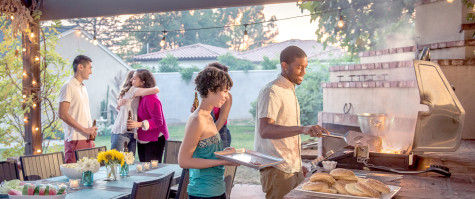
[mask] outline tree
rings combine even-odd
[[[109,48],[115,52],[121,51],[121,43],[129,41],[124,38],[125,35],[121,32],[117,32],[121,29],[120,24],[124,23],[119,16],[114,16],[110,17],[100,17],[82,18],[78,18],[67,20],[70,23],[76,26],[85,31],[97,39],[97,41]]]
[[[193,67],[186,68],[182,68],[180,72],[182,79],[186,81],[188,83],[189,83],[193,76],[194,72],[197,72],[201,70],[196,66],[191,66]]]
[[[126,20],[122,29],[136,31],[130,33],[140,44],[141,48],[140,53],[146,53],[148,43],[150,51],[158,51],[164,48],[168,48],[201,43],[227,48],[239,49],[243,42],[244,32],[244,26],[238,24],[247,24],[265,21],[265,17],[263,13],[263,6],[253,6],[251,7],[224,8],[200,10],[167,12],[151,14],[135,15]],[[271,42],[273,38],[278,34],[274,22],[263,24],[248,25],[247,30],[250,39],[247,46],[252,48],[261,46]],[[164,35],[163,30],[171,31],[172,30],[188,29],[186,31],[166,32],[166,45],[162,48],[159,43]],[[217,27],[230,26],[232,25],[240,25],[236,26],[223,28],[216,28],[197,30],[190,30],[211,27]],[[148,32],[151,30],[155,30],[155,32]]]
[[[178,63],[178,59],[174,57],[175,56],[169,54],[159,62],[160,66],[158,70],[160,72],[177,72],[181,71],[181,68]]]
[[[259,63],[262,65],[264,71],[265,70],[273,70],[277,69],[277,65],[279,64],[279,60],[272,60],[265,56],[263,58],[263,62]]]
[[[235,57],[229,53],[222,55],[217,58],[220,63],[225,65],[229,67],[229,70],[245,70],[243,71],[254,70],[256,67],[256,65],[251,62],[247,60],[239,59]]]
[[[408,0],[386,1],[380,0],[376,1],[372,0],[360,0],[356,1],[342,0],[323,0],[321,1],[310,1],[300,4],[301,10],[308,10],[312,14],[311,21],[318,21],[317,40],[325,45],[332,44],[338,44],[344,47],[353,54],[357,52],[382,47],[383,41],[388,34],[395,32],[405,32],[405,34],[413,35],[414,17],[414,5],[417,0]],[[339,29],[337,25],[341,15],[345,25]]]
[[[0,81],[0,100],[0,126],[0,143],[9,147],[1,152],[2,158],[6,157],[19,156],[23,154],[25,141],[24,126],[24,113],[30,111],[29,109],[23,109],[22,106],[31,107],[33,104],[33,99],[29,96],[23,98],[22,89],[22,82],[23,76],[29,74],[23,74],[22,50],[20,37],[13,36],[10,22],[3,13],[0,17],[0,27],[3,38],[0,42]],[[58,38],[58,33],[55,29],[61,25],[56,21],[51,27],[43,28],[42,41],[42,46],[40,52],[42,59],[40,67],[41,72],[41,90],[39,98],[41,102],[42,118],[41,123],[43,138],[57,138],[56,133],[61,130],[60,121],[56,115],[58,104],[56,99],[64,78],[71,74],[65,72],[66,62],[55,50]],[[49,142],[43,142],[43,151],[47,152],[49,146]]]

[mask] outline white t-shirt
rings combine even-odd
[[[255,138],[254,145],[256,151],[284,159],[284,163],[274,166],[278,169],[287,173],[293,173],[301,171],[301,140],[300,135],[278,139],[267,139],[261,138],[259,131],[259,119],[264,118],[269,118],[274,120],[276,125],[287,126],[300,126],[300,108],[298,100],[295,94],[295,85],[279,74],[279,77],[266,85],[259,93],[257,107],[257,118],[255,130]]]
[[[79,82],[76,78],[72,77],[68,82],[63,85],[60,91],[59,96],[59,102],[69,102],[70,106],[68,111],[69,115],[81,125],[87,128],[92,127],[92,122],[89,103],[88,95],[87,90],[84,84]],[[90,136],[77,131],[73,127],[69,126],[66,122],[63,121],[64,138],[66,141],[81,140],[87,140]]]
[[[139,98],[134,96],[137,89],[137,87],[131,87],[121,98],[126,100],[126,104],[125,104],[119,108],[118,114],[112,129],[112,133],[117,134],[123,134],[127,132],[127,126],[128,114],[129,110],[130,110],[132,114],[133,120],[137,121],[137,111],[139,103]],[[135,128],[129,133],[136,133],[136,128]]]

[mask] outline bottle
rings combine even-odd
[[[127,148],[128,143],[126,142],[124,142],[124,152],[127,153],[128,151],[128,146]]]
[[[128,120],[126,121],[130,120],[133,120],[131,111],[129,109],[128,114]],[[132,131],[132,129],[127,128],[127,131]],[[127,123],[126,122],[126,124],[127,124]]]
[[[96,136],[94,135],[90,135],[89,141],[90,140],[95,141]],[[95,127],[96,125],[96,120],[93,120],[93,122],[92,126]]]
[[[193,109],[196,110],[198,108],[199,104],[199,102],[197,92],[195,92],[194,102],[193,105]]]

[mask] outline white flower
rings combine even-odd
[[[135,158],[132,152],[123,152],[125,161],[128,165],[132,165],[134,163],[135,159]]]
[[[82,172],[89,171],[90,171],[93,173],[97,172],[99,170],[100,166],[99,161],[98,163],[96,159],[92,159],[90,158],[85,157],[78,161],[78,165],[77,169]]]

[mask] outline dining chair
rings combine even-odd
[[[169,195],[173,195],[173,198],[178,199],[188,199],[187,188],[189,181],[189,169],[183,169],[182,172],[178,186],[178,189],[176,190],[171,190],[171,194]]]
[[[178,164],[178,154],[182,141],[172,140],[167,140],[165,144],[165,149],[164,160],[163,162],[167,164]]]
[[[64,152],[56,152],[54,153],[43,154],[37,155],[29,155],[20,157],[20,161],[24,180],[29,181],[61,176],[60,165],[64,163]]]
[[[225,166],[224,178],[226,189],[226,197],[229,199],[230,197],[231,191],[234,185],[234,181],[237,168],[237,166]]]
[[[20,179],[19,173],[16,161],[0,161],[0,182],[7,181],[15,179]]]
[[[100,147],[91,148],[76,150],[75,152],[75,156],[77,161],[78,161],[84,157],[86,157],[96,159],[99,152],[103,152],[107,150],[107,148],[106,146],[102,146]],[[100,165],[103,166],[105,165]]]
[[[136,183],[134,183],[130,197],[130,199],[167,199],[169,198],[170,186],[173,179],[174,173],[175,172],[171,172],[171,173],[161,178],[154,180]]]

